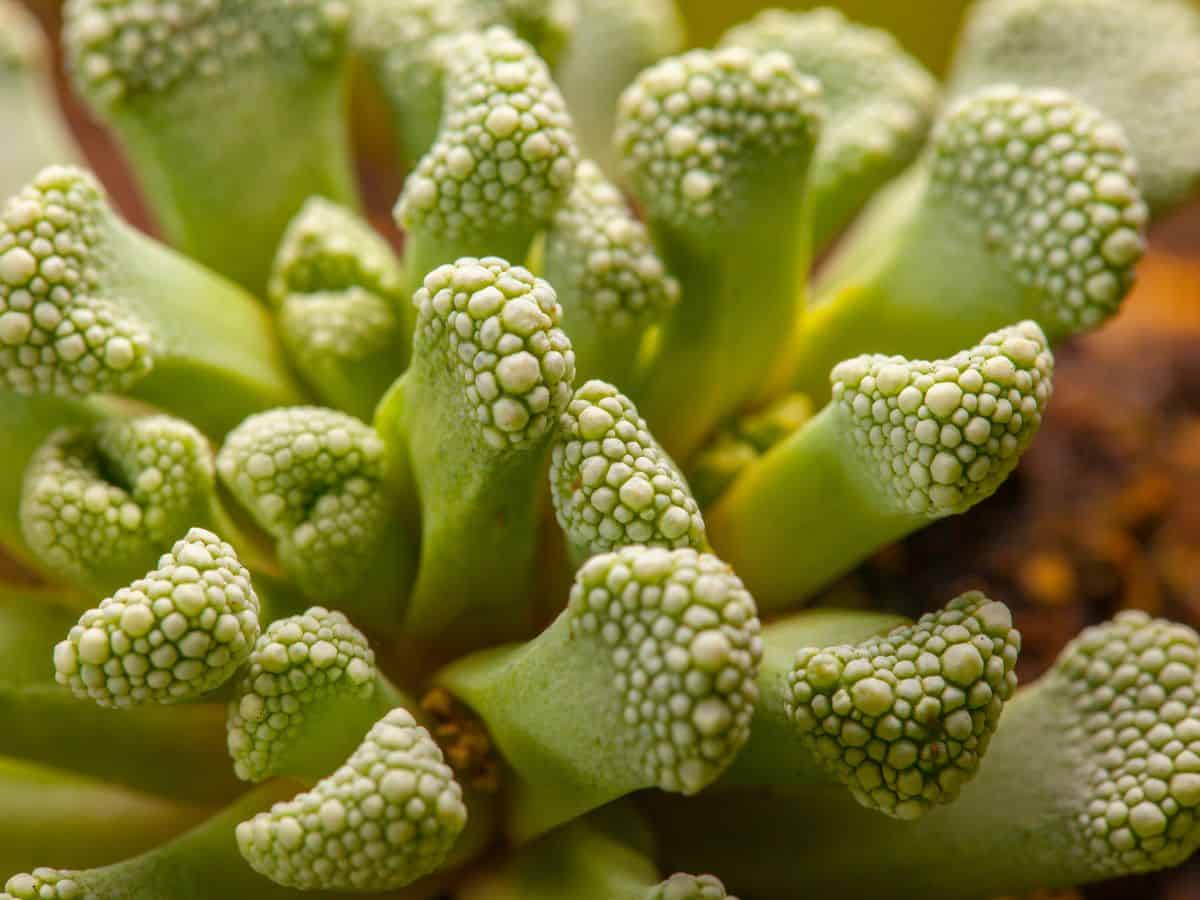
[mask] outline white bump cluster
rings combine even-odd
[[[165,92],[180,84],[220,81],[254,66],[284,66],[286,61],[304,60],[313,65],[331,64],[343,52],[352,6],[347,0],[68,0],[64,8],[64,43],[77,89],[97,107],[110,107],[137,95]]]
[[[446,45],[446,99],[440,137],[407,179],[396,210],[398,220],[409,231],[419,230],[445,240],[459,240],[476,234],[526,230],[532,233],[548,224],[573,183],[577,154],[566,106],[545,65],[532,48],[501,26],[481,32],[462,34]]]
[[[722,39],[721,46],[740,46],[757,52],[778,51],[786,53],[799,71],[814,77],[822,84],[822,102],[826,111],[813,176],[819,198],[836,204],[838,191],[851,191],[864,197],[914,159],[932,122],[938,91],[936,81],[888,32],[851,23],[838,9],[822,8],[804,12],[768,9],[747,22],[730,29]]]
[[[277,551],[286,570],[307,595],[317,597],[345,596],[367,579],[392,510],[381,484],[384,466],[384,445],[373,429],[351,415],[319,407],[282,407],[249,417],[228,435],[217,457],[217,471],[223,482],[257,523],[277,541]]]
[[[315,358],[334,358],[355,361],[395,345],[400,333],[396,310],[404,292],[402,270],[388,243],[354,213],[320,197],[312,197],[290,223],[276,255],[268,289],[269,298],[279,307],[278,321],[284,344],[302,369]]]
[[[1004,705],[1016,689],[1015,665],[1021,642],[1007,606],[972,591],[953,600],[944,609],[859,644],[800,649],[787,681],[786,710],[815,757],[828,773],[843,782],[862,805],[901,819],[914,819],[935,806],[952,801],[975,774],[995,730]]]
[[[85,585],[108,581],[125,582],[147,570],[178,534],[206,515],[215,490],[212,454],[205,437],[187,422],[161,414],[138,418],[106,420],[88,429],[66,428],[53,433],[31,459],[25,473],[20,512],[23,535],[31,550],[51,569]]]
[[[241,853],[255,870],[281,885],[302,889],[387,891],[397,889],[439,868],[468,819],[460,788],[434,739],[403,708],[396,708],[374,726],[344,766],[295,799],[280,803],[237,827],[236,836]]]
[[[711,875],[696,876],[682,873],[678,873],[651,889],[645,900],[737,900],[737,898],[727,894],[723,882]]]
[[[1067,698],[1070,712],[1061,740],[1077,758],[1087,779],[1089,801],[1076,813],[1080,839],[1097,870],[1114,876],[1178,865],[1200,845],[1200,638],[1193,629],[1128,610],[1107,623],[1087,629],[1065,649],[1047,679],[1050,687]]]
[[[1038,428],[1050,396],[1053,359],[1044,334],[1035,322],[1027,321],[989,334],[976,347],[940,361],[911,361],[900,356],[864,355],[838,364],[832,371],[833,399],[862,462],[878,475],[874,480],[902,512],[933,517],[959,513],[993,493],[1013,469]]]
[[[330,291],[288,295],[281,304],[277,320],[281,338],[290,356],[301,370],[327,359],[351,362],[362,361],[395,345],[399,337],[399,325],[392,305],[378,294],[359,287],[350,287],[336,292]]]
[[[818,134],[820,85],[813,79],[799,74],[783,52],[756,54],[741,48],[727,48],[715,51],[697,50],[663,61],[641,73],[621,97],[615,138],[638,196],[647,204],[651,218],[680,229],[717,219],[737,206],[737,180],[749,177],[763,182],[786,177],[804,179]]]
[[[361,286],[389,298],[398,298],[404,293],[404,278],[398,261],[388,242],[352,211],[321,197],[311,197],[290,223],[280,243],[274,262],[268,290],[271,299],[277,303],[290,294],[309,294]]]
[[[11,876],[0,893],[0,900],[85,900],[89,893],[80,879],[81,873],[67,870],[40,867],[31,872]]]
[[[18,3],[7,2],[0,4],[0,69],[22,69],[41,64],[45,56],[44,42],[38,25],[32,14]]]
[[[122,708],[148,702],[169,703],[193,700],[227,682],[248,656],[259,634],[259,603],[247,572],[230,546],[211,533],[194,527],[161,558],[157,568],[87,611],[53,651],[57,682],[70,688],[77,697],[93,699],[100,706]]]
[[[693,795],[717,778],[747,740],[758,692],[755,681],[763,652],[755,603],[730,567],[714,556],[687,548],[674,550],[631,546],[591,558],[577,573],[568,608],[572,635],[597,641],[610,656],[615,672],[613,686],[623,701],[623,722],[613,726],[622,728],[649,784],[668,791]]]
[[[593,555],[631,544],[676,548],[690,546],[701,551],[707,547],[703,518],[682,474],[654,439],[633,403],[609,383],[592,379],[577,390],[563,417],[553,450],[550,476],[556,516],[571,543]]]
[[[259,638],[249,658],[248,667],[229,706],[227,722],[227,742],[237,776],[245,781],[260,781],[283,772],[278,767],[280,761],[303,735],[306,721],[315,705],[348,697],[367,700],[375,691],[376,673],[374,654],[365,638],[342,613],[315,606],[303,614],[274,621]]]
[[[463,389],[468,406],[487,444],[496,449],[529,447],[548,434],[570,400],[576,360],[568,337],[557,327],[562,313],[552,286],[523,269],[491,256],[481,260],[466,258],[432,271],[412,299],[417,308],[416,343],[434,364],[443,367]]]
[[[622,195],[593,162],[585,160],[578,166],[575,183],[564,205],[560,208],[546,236],[545,255],[547,272],[555,272],[551,279],[561,293],[566,293],[568,285],[579,309],[566,308],[568,319],[577,312],[615,331],[625,331],[659,316],[679,300],[679,283],[668,274],[651,241],[646,227],[631,214]]]
[[[955,103],[936,124],[931,140],[931,196],[937,201],[967,212],[948,227],[960,227],[964,220],[979,230],[980,238],[1003,257],[1021,286],[1035,298],[1040,308],[1039,318],[1071,332],[1093,327],[1114,313],[1132,284],[1135,266],[1142,256],[1148,211],[1137,186],[1137,168],[1119,126],[1059,90],[988,87]]]
[[[1068,91],[1117,121],[1127,135],[1139,164],[1141,189],[1151,208],[1158,211],[1177,204],[1200,186],[1200,12],[1187,0],[1164,0],[1152,3],[1131,3],[1126,0],[993,0],[974,4],[966,28],[959,41],[951,87],[958,93],[997,83],[1012,82],[1029,87],[1055,86]]]
[[[127,389],[150,371],[153,362],[151,337],[141,320],[122,308],[120,298],[107,296],[106,220],[112,215],[102,188],[90,174],[74,167],[49,167],[7,203],[0,218],[0,387],[25,394],[52,393],[69,396]]]

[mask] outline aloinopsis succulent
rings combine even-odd
[[[74,88],[122,146],[159,228],[153,238],[124,221],[57,115],[39,30],[12,0],[0,0],[0,378],[0,548],[11,561],[0,590],[0,862],[1,900],[249,900],[358,895],[473,900],[667,900],[986,897],[1172,867],[1200,846],[1200,636],[1186,627],[1130,611],[1083,631],[1041,679],[1016,685],[1021,638],[1008,607],[977,592],[927,599],[927,615],[812,607],[821,590],[884,545],[986,500],[1008,478],[1053,407],[1054,345],[1115,316],[1132,285],[1149,223],[1200,189],[1200,13],[1185,0],[977,0],[943,86],[889,36],[829,10],[763,13],[730,30],[714,48],[687,50],[672,0],[65,0],[62,48]],[[399,245],[367,223],[349,149],[347,99],[352,72],[385,98],[406,178],[394,208]]]

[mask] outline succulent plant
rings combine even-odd
[[[10,0],[0,6],[0,504],[0,550],[27,579],[0,582],[0,712],[0,826],[1,900],[104,900],[379,896],[473,900],[706,900],[841,896],[963,898],[1096,880],[1175,865],[1200,845],[1200,636],[1186,627],[1130,612],[1085,630],[1039,681],[1017,688],[1020,635],[1008,606],[971,590],[911,622],[887,610],[803,608],[882,546],[988,500],[1014,471],[1052,406],[1054,345],[1113,317],[1131,288],[1149,222],[1200,187],[1200,14],[1178,0],[981,0],[962,38],[948,92],[890,37],[833,11],[768,12],[730,30],[715,48],[687,50],[672,0],[66,0],[62,44],[73,86],[123,147],[159,228],[153,238],[124,220],[61,124],[36,23]],[[396,245],[364,214],[350,159],[346,94],[355,70],[384,98],[407,177],[395,202]],[[1179,116],[1167,135],[1156,105]]]

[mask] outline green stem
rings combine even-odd
[[[409,476],[421,511],[420,563],[404,627],[414,635],[477,646],[527,634],[531,621],[548,450],[559,417],[570,398],[574,369],[569,339],[556,327],[560,312],[552,288],[526,271],[496,259],[465,259],[431,273],[414,300],[420,309],[412,365],[379,405],[375,426],[387,449],[389,479],[401,482],[394,490],[408,492]]]
[[[240,788],[231,771],[225,749],[225,707],[218,703],[193,704],[177,707],[145,707],[127,711],[106,710],[70,696],[66,689],[49,682],[40,685],[0,686],[0,704],[6,721],[23,723],[20,729],[10,729],[0,743],[0,749],[6,754],[106,779],[132,788],[188,802],[210,802],[234,797]]]
[[[310,196],[320,196],[349,207],[359,206],[344,121],[345,78],[324,70],[280,77],[269,60],[246,68],[237,78],[202,80],[173,94],[168,102],[154,94],[111,114],[111,123],[118,132],[165,236],[174,247],[260,296],[265,293],[274,252],[289,222]],[[231,198],[236,198],[237,222],[231,227],[229,211]],[[254,80],[254,89],[248,89],[246,79]]]
[[[597,161],[608,175],[615,178],[620,175],[620,161],[613,146],[612,138],[620,95],[641,71],[664,57],[680,52],[685,42],[685,26],[675,0],[581,0],[574,25],[561,57],[554,66],[556,80],[560,84],[572,115],[584,155]],[[615,372],[608,370],[589,374],[625,385]]]
[[[936,80],[887,32],[850,21],[839,11],[827,7],[804,12],[770,9],[729,30],[721,39],[721,46],[742,46],[758,52],[782,51],[791,58],[797,69],[821,81],[824,113],[821,136],[813,168],[814,247],[824,247],[886,181],[895,176],[916,156],[927,134],[938,99]]]
[[[805,208],[805,181],[800,177],[793,182],[764,186],[740,201],[753,212],[701,253],[688,239],[657,226],[654,230],[668,269],[680,280],[681,303],[661,327],[650,367],[643,374],[634,398],[671,457],[686,461],[722,419],[755,400],[763,392],[766,366],[783,350],[794,327],[797,305],[791,300],[800,294],[809,263],[808,252],[786,248],[807,247],[807,221],[795,211]],[[764,248],[777,248],[778,258],[769,254]]]
[[[818,294],[800,322],[788,352],[795,365],[792,387],[809,395],[819,405],[830,398],[830,372],[841,361],[866,353],[897,354],[919,359],[936,359],[975,343],[982,335],[1026,318],[1047,324],[1037,297],[1027,293],[1014,303],[1014,292],[1001,259],[981,242],[961,242],[961,232],[976,226],[964,218],[950,226],[956,215],[952,208],[925,210],[883,239],[866,237],[881,232],[882,226],[868,225],[854,238],[871,241],[869,248],[851,241],[843,252],[855,261],[833,261],[835,268],[818,287]],[[909,195],[911,203],[932,204],[918,189]],[[969,303],[962,292],[970,285]],[[921,185],[919,177],[910,182],[915,188]],[[886,209],[882,217],[896,214]]]
[[[0,877],[38,865],[50,851],[63,866],[80,867],[99,866],[146,851],[195,824],[205,813],[201,807],[183,804],[135,792],[97,780],[32,763],[6,758],[0,760],[0,790],[3,796],[3,814],[0,818]]]
[[[705,515],[710,540],[718,552],[731,563],[750,588],[761,611],[771,611],[797,605],[880,548],[921,527],[927,519],[888,508],[871,482],[875,478],[861,463],[836,407],[829,406],[746,470]]]
[[[138,856],[110,866],[79,871],[40,869],[29,875],[14,876],[0,895],[0,900],[39,900],[46,897],[68,900],[144,900],[150,896],[176,900],[210,900],[214,897],[262,900],[294,900],[296,891],[276,884],[255,872],[241,857],[234,834],[238,823],[287,796],[296,786],[285,782],[275,782],[249,793],[221,813],[171,842]],[[403,891],[377,895],[382,900],[423,900],[436,894],[436,884],[422,883]],[[316,900],[348,900],[359,895],[319,891],[304,895]],[[64,893],[67,880],[75,885],[76,893]]]
[[[1093,328],[1114,314],[1132,286],[1135,266],[1142,254],[1148,211],[1138,187],[1137,165],[1117,124],[1067,93],[1001,84],[984,88],[958,101],[945,111],[918,166],[866,213],[866,222],[850,236],[820,289],[821,297],[790,349],[796,389],[813,391],[816,400],[829,397],[824,379],[834,362],[863,353],[894,353],[929,358],[953,352],[982,334],[1023,319],[1036,319],[1053,342]]]
[[[462,900],[584,900],[647,900],[651,890],[659,881],[657,868],[650,857],[651,848],[637,845],[653,843],[638,833],[646,827],[632,811],[619,806],[610,807],[556,829],[524,848],[498,868],[482,872],[464,886],[459,896]]]
[[[611,664],[599,654],[584,652],[573,639],[568,619],[563,615],[534,642],[484,651],[452,665],[438,676],[438,681],[472,707],[487,723],[493,740],[512,768],[510,832],[518,840],[528,839],[646,785],[644,777],[636,767],[622,767],[620,763],[629,756],[624,734],[611,723],[622,720],[622,696],[612,688]]]
[[[760,646],[753,602],[729,567],[714,557],[694,551],[630,547],[593,557],[577,574],[568,607],[548,629],[527,644],[486,650],[459,660],[437,675],[437,682],[469,704],[484,722],[513,775],[509,831],[522,841],[636,790],[651,786],[692,795],[719,777],[746,740],[756,693],[752,680],[757,672]]]
[[[722,420],[764,396],[771,367],[788,343],[810,260],[811,211],[808,196],[810,168],[820,126],[819,82],[802,75],[783,54],[756,54],[737,47],[713,51],[698,50],[665,60],[641,73],[621,97],[615,140],[668,270],[680,280],[680,303],[662,326],[633,396],[668,453],[686,468],[691,456]]]
[[[281,766],[280,773],[313,784],[343,763],[373,725],[393,709],[400,706],[411,709],[415,705],[384,677],[378,675],[370,698],[357,703],[340,700],[326,711],[314,710],[296,736],[293,749],[286,764]]]
[[[119,272],[114,289],[149,326],[157,344],[153,371],[130,390],[131,395],[184,417],[215,436],[226,433],[248,415],[261,409],[301,402],[305,396],[286,363],[269,313],[244,291],[120,222],[112,221],[112,254],[126,263]],[[229,233],[227,219],[222,218],[223,232]]]
[[[379,416],[388,417],[388,405],[405,398],[399,419],[392,420],[403,433],[387,435],[408,446],[421,510],[421,547],[416,579],[404,626],[415,634],[448,638],[455,633],[469,642],[524,632],[529,625],[538,541],[539,500],[547,463],[547,449],[498,453],[483,441],[463,433],[461,416],[455,408],[460,387],[444,388],[436,375],[430,379],[419,362],[403,378],[403,396],[395,388],[381,404]]]
[[[92,701],[78,699],[54,681],[53,650],[76,622],[76,612],[47,604],[41,596],[22,596],[14,592],[0,596],[0,654],[6,662],[0,685],[0,717],[21,727],[0,729],[0,754],[31,760],[112,781],[129,787],[185,801],[210,803],[235,796],[239,789],[225,750],[225,706],[211,702],[172,707],[146,706],[117,711],[100,708]]]
[[[44,166],[77,162],[80,153],[60,112],[54,91],[46,44],[36,19],[16,0],[5,0],[0,6],[0,78],[0,133],[6,135],[3,158],[0,164],[0,201],[15,193]]]
[[[828,256],[815,274],[813,284],[807,298],[809,307],[816,306],[836,296],[839,288],[847,284],[862,280],[865,273],[874,272],[877,266],[886,261],[886,255],[878,252],[879,248],[887,246],[893,232],[902,229],[925,188],[927,176],[920,165],[913,165],[903,174],[877,192],[865,209],[855,220],[833,253]]]

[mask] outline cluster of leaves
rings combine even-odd
[[[50,101],[42,38],[19,7],[0,0],[0,330],[0,546],[39,586],[0,585],[0,705],[19,726],[0,733],[0,864],[31,870],[8,879],[0,900],[338,896],[720,900],[727,894],[713,871],[745,896],[983,897],[1036,885],[1068,885],[1177,864],[1200,843],[1200,635],[1133,612],[1085,630],[1035,684],[1016,688],[1020,636],[1005,605],[970,591],[912,623],[886,612],[799,608],[881,546],[987,499],[1015,468],[1050,406],[1055,344],[1112,317],[1131,287],[1149,222],[1200,188],[1200,15],[1183,0],[978,0],[944,87],[888,36],[829,11],[764,13],[689,53],[669,0],[66,0],[63,45],[74,87],[120,141],[156,217],[162,243],[124,223],[80,158]],[[402,255],[363,220],[346,135],[346,96],[353,63],[387,104],[408,175],[395,207]]]

